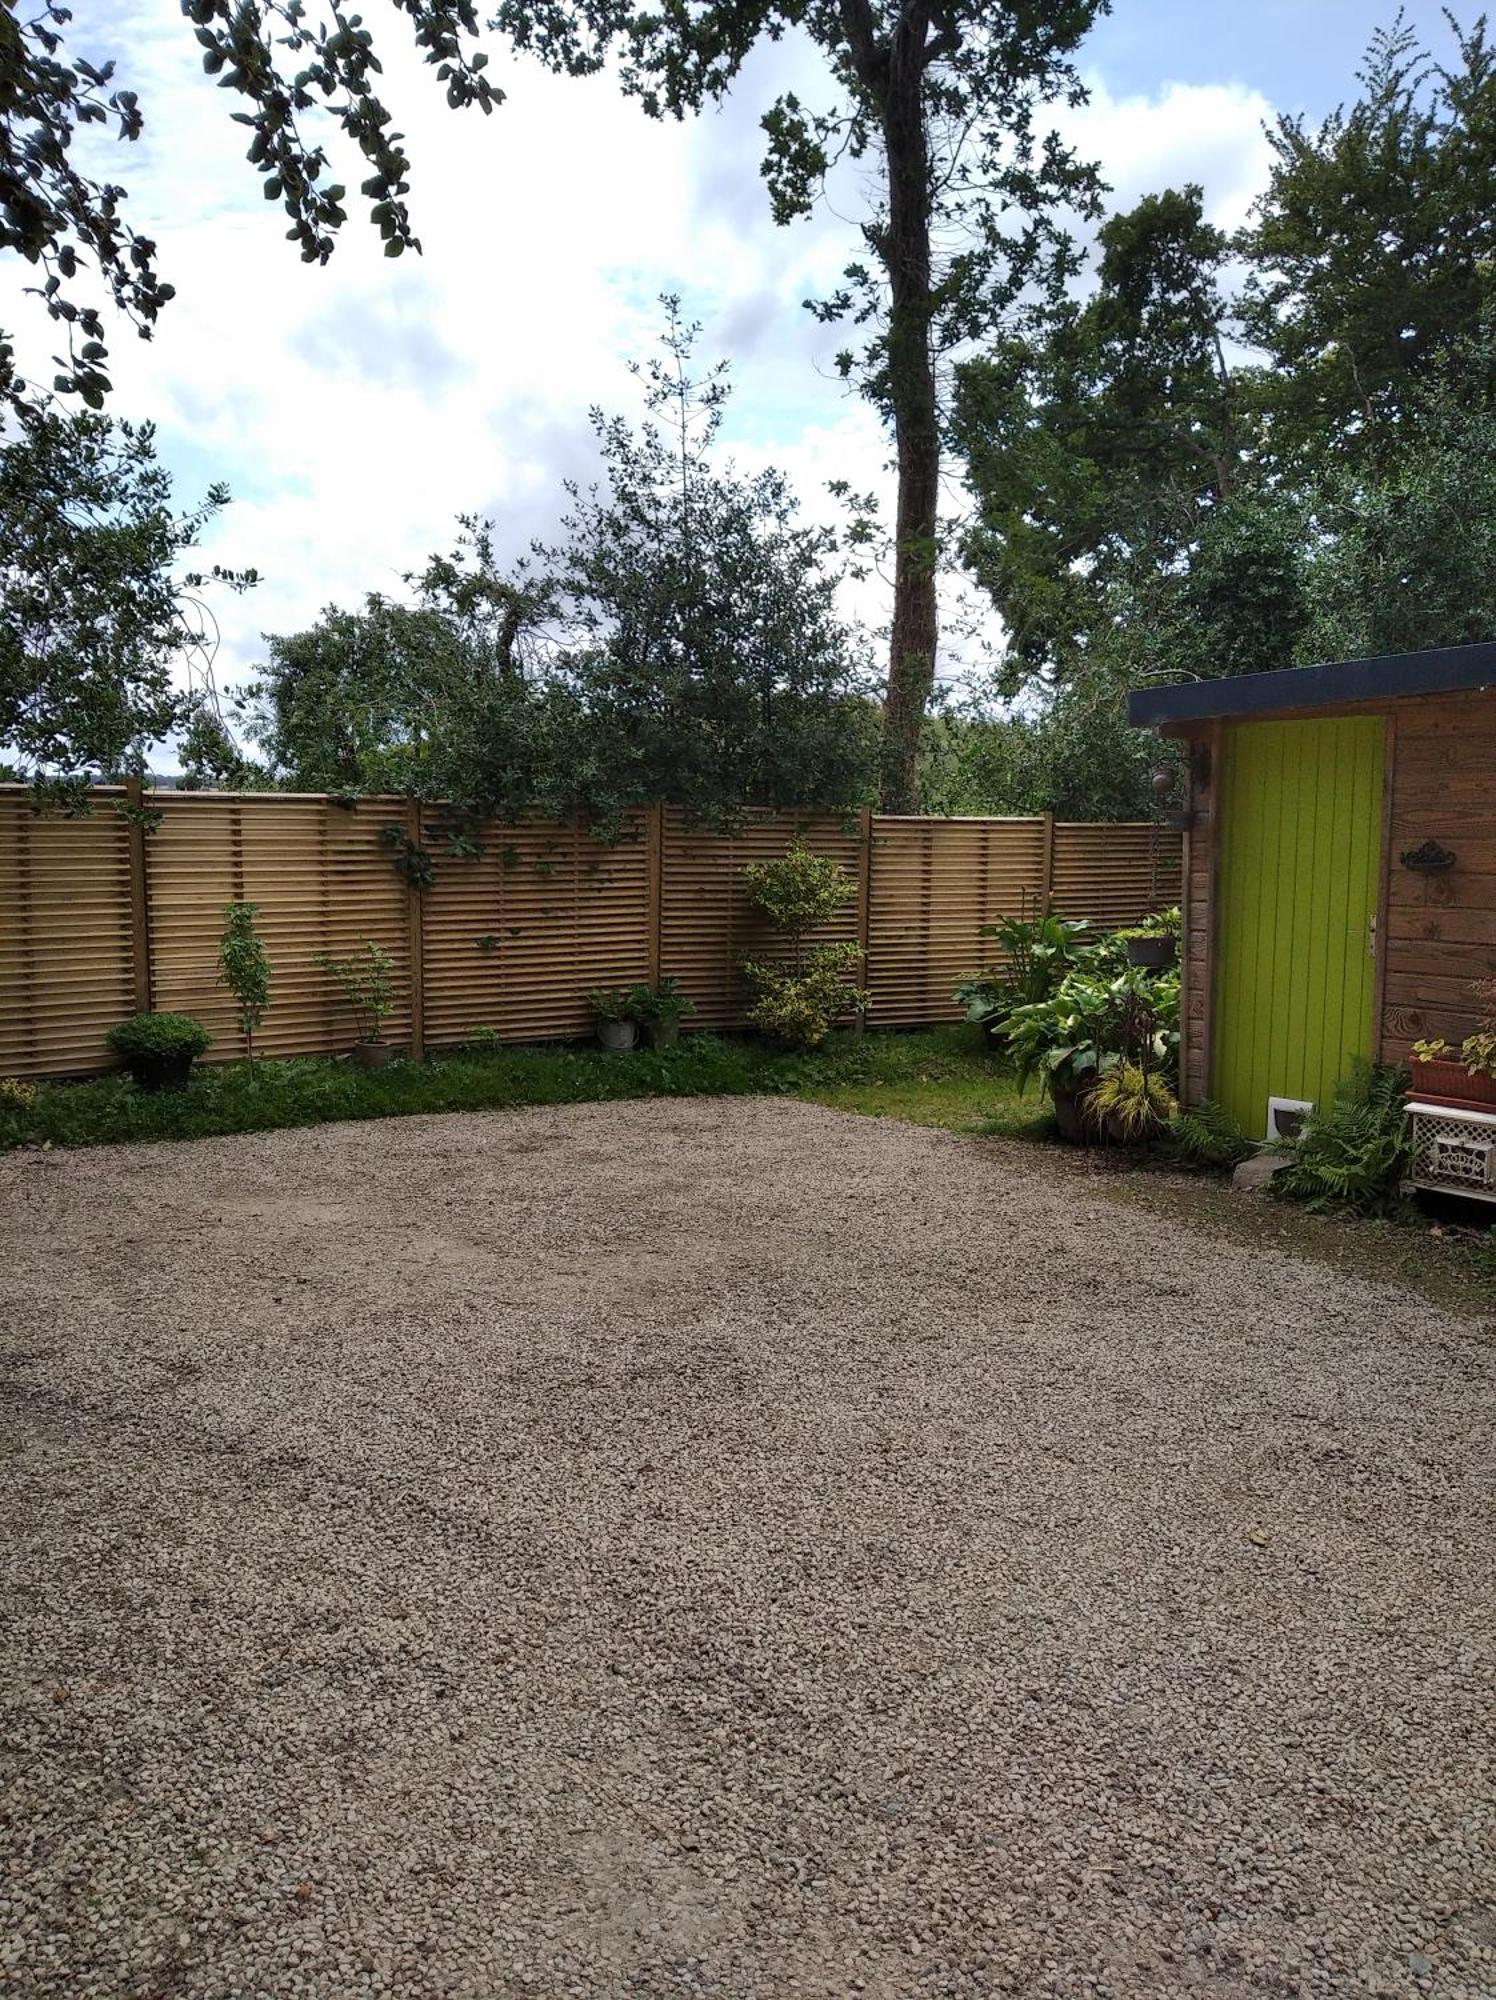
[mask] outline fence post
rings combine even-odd
[[[1042,914],[1046,916],[1052,913],[1054,881],[1055,843],[1055,819],[1052,811],[1042,814],[1042,860],[1041,864]]]
[[[407,876],[407,910],[411,997],[411,1059],[418,1062],[424,1060],[424,975],[423,900],[425,892],[412,877]],[[406,831],[412,850],[421,846],[421,823],[419,802],[408,798],[405,809]]]
[[[664,805],[657,802],[645,808],[645,900],[646,978],[651,987],[657,987],[661,978],[662,956],[663,867]]]
[[[146,831],[143,821],[143,782],[138,776],[126,779],[131,944],[133,1001],[136,1012],[149,1012],[152,1006]]]
[[[859,812],[859,843],[860,861],[858,879],[856,921],[857,925],[857,944],[862,956],[859,983],[869,990],[871,1007],[870,969],[870,931],[873,853],[873,814],[871,806],[864,806]],[[866,1013],[860,1012],[857,1018],[858,1034],[865,1029]]]

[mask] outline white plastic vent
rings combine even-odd
[[[1293,1140],[1300,1136],[1305,1125],[1316,1107],[1313,1101],[1299,1100],[1270,1096],[1267,1105],[1266,1137],[1268,1142]]]

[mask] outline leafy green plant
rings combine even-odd
[[[270,1005],[271,964],[264,945],[254,929],[260,906],[252,902],[231,902],[225,906],[225,928],[221,936],[219,952],[220,981],[228,987],[236,1002],[240,1032],[244,1035],[249,1066],[254,1064],[253,1037]]]
[[[212,1036],[199,1020],[187,1015],[167,1012],[141,1012],[111,1028],[106,1037],[107,1046],[126,1063],[138,1060],[169,1060],[198,1057],[211,1045]]]
[[[358,1023],[360,1041],[373,1044],[382,1041],[382,1024],[394,1009],[394,967],[390,952],[375,940],[366,940],[360,950],[341,958],[324,953],[318,961],[340,984]]]
[[[1051,914],[1035,918],[1007,918],[994,925],[983,926],[980,935],[996,940],[1003,961],[962,984],[952,997],[965,1008],[967,1019],[982,1027],[991,1039],[1000,1035],[1013,1007],[1047,1000],[1067,973],[1086,960],[1092,948],[1089,925],[1083,920],[1070,920]]]
[[[595,1016],[601,1022],[628,1022],[636,1020],[634,989],[590,989],[585,997]]]
[[[821,1046],[834,1023],[850,1011],[862,1015],[868,995],[848,983],[846,975],[861,959],[860,947],[849,942],[807,947],[808,934],[837,915],[856,890],[845,869],[831,857],[818,855],[798,840],[779,858],[745,867],[743,878],[749,901],[789,940],[789,962],[756,959],[743,962],[742,970],[753,992],[747,1021],[793,1049],[809,1050]]]
[[[1214,1100],[1204,1100],[1200,1104],[1177,1110],[1170,1120],[1165,1137],[1169,1150],[1181,1164],[1195,1169],[1220,1171],[1229,1170],[1256,1150],[1243,1128]]]
[[[818,854],[798,840],[783,855],[765,862],[746,865],[741,874],[749,901],[776,928],[792,940],[797,956],[805,938],[811,931],[831,920],[854,894],[854,884],[844,868],[832,858]]]
[[[835,1022],[849,1012],[864,1013],[869,997],[862,989],[848,985],[845,974],[861,960],[860,948],[852,943],[823,945],[801,956],[792,972],[780,965],[746,961],[742,968],[755,994],[746,1016],[751,1025],[774,1037],[789,1049],[808,1051],[822,1046]]]
[[[673,976],[665,975],[655,987],[641,981],[630,989],[631,1017],[643,1023],[670,1023],[689,1018],[697,1012],[694,1000],[680,990],[678,983]]]
[[[435,878],[434,862],[429,850],[411,836],[407,829],[399,822],[388,822],[381,828],[379,837],[382,843],[394,850],[395,867],[415,889],[424,890],[430,887]]]
[[[1049,998],[1013,1008],[1007,1023],[1009,1048],[1021,1082],[1040,1076],[1050,1090],[1081,1085],[1127,1059],[1140,1068],[1172,1076],[1177,1062],[1180,978],[1174,970],[1154,972],[1129,966],[1105,975],[1085,966],[1066,975]]]
[[[1409,1083],[1408,1070],[1391,1066],[1370,1066],[1362,1063],[1338,1086],[1332,1105],[1309,1121],[1292,1151],[1291,1163],[1272,1178],[1268,1188],[1273,1198],[1297,1200],[1316,1210],[1345,1210],[1368,1216],[1392,1214],[1402,1205],[1401,1185],[1409,1169],[1410,1141],[1404,1102]]]
[[[1179,1109],[1175,1097],[1159,1073],[1145,1069],[1140,1063],[1124,1059],[1103,1070],[1087,1099],[1086,1116],[1095,1128],[1128,1144],[1140,1143],[1162,1132]]]

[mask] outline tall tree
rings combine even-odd
[[[1100,228],[1095,288],[1085,300],[1062,300],[1017,336],[959,368],[954,427],[976,507],[964,554],[975,577],[991,594],[1005,622],[1012,689],[1031,678],[1062,679],[1079,667],[1102,626],[1118,584],[1176,566],[1196,540],[1207,513],[1225,503],[1239,485],[1247,436],[1240,379],[1227,360],[1226,236],[1205,222],[1199,186],[1153,195]]]
[[[1374,36],[1361,71],[1359,98],[1312,128],[1303,117],[1282,117],[1270,134],[1274,157],[1269,186],[1239,244],[1251,267],[1243,303],[1244,332],[1273,364],[1267,437],[1277,460],[1289,474],[1312,475],[1335,463],[1373,481],[1417,414],[1410,398],[1460,339],[1474,335],[1496,297],[1496,61],[1483,18],[1467,34],[1447,15],[1455,41],[1455,61],[1439,65],[1400,16],[1392,28]]]
[[[1059,216],[1091,210],[1096,176],[1042,124],[1045,107],[1085,96],[1071,57],[1107,0],[712,0],[654,11],[603,0],[501,0],[494,25],[555,70],[591,74],[617,52],[623,85],[651,115],[681,117],[728,93],[755,47],[794,32],[807,38],[823,58],[836,102],[816,111],[786,93],[763,116],[767,145],[762,168],[776,222],[809,215],[836,158],[872,158],[879,190],[862,233],[867,256],[848,265],[841,287],[812,306],[822,319],[868,330],[839,358],[843,374],[857,378],[891,425],[897,464],[893,608],[881,758],[881,797],[888,810],[914,810],[919,731],[935,676],[942,422],[938,375],[943,356],[997,327],[1022,298],[1060,288],[1073,269],[1073,251]]]
[[[174,673],[189,639],[179,612],[180,592],[203,585],[204,577],[181,574],[180,563],[229,494],[214,486],[198,508],[180,514],[173,507],[169,475],[156,459],[152,433],[85,412],[27,409],[18,414],[0,451],[0,738],[30,779],[76,790],[88,778],[142,768],[147,747],[184,719],[186,696]],[[254,581],[253,574],[214,570],[213,576],[240,588]]]

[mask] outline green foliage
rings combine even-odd
[[[646,983],[636,984],[630,991],[632,1017],[642,1023],[670,1024],[692,1017],[697,1011],[694,999],[680,990],[677,980],[667,974],[653,987]]]
[[[814,1055],[782,1053],[764,1042],[695,1034],[677,1046],[638,1052],[625,1063],[593,1049],[501,1048],[493,1035],[484,1047],[419,1064],[399,1059],[371,1072],[344,1060],[261,1061],[252,1077],[237,1063],[196,1070],[186,1091],[169,1096],[144,1095],[116,1076],[85,1083],[39,1085],[25,1101],[0,1092],[0,1148],[27,1145],[69,1146],[197,1136],[413,1113],[604,1101],[661,1095],[779,1094],[963,1127],[986,1115],[1014,1130],[1035,1130],[1033,1115],[1017,1104],[1011,1087],[965,1039],[966,1030],[837,1038]]]
[[[603,477],[585,490],[571,484],[559,539],[505,570],[486,522],[463,517],[456,546],[407,579],[419,598],[412,608],[370,598],[360,614],[329,610],[310,631],[271,639],[269,661],[243,700],[245,726],[277,781],[302,789],[406,791],[453,808],[451,852],[458,859],[485,822],[582,817],[594,831],[614,836],[633,807],[669,801],[704,823],[732,824],[751,806],[850,806],[866,796],[871,781],[874,716],[862,643],[837,611],[840,567],[834,535],[803,523],[785,477],[772,470],[750,476],[721,461],[716,444],[728,389],[723,368],[692,378],[695,331],[668,297],[661,356],[639,372],[648,413],[641,427],[593,412]]]
[[[395,867],[416,890],[426,890],[435,879],[435,865],[429,850],[410,834],[407,828],[399,822],[388,822],[381,828],[379,837],[382,844],[393,850]]]
[[[1092,943],[1088,923],[1051,914],[1034,919],[1008,918],[995,925],[983,926],[979,934],[996,940],[1003,962],[959,986],[952,997],[965,1008],[967,1019],[991,1031],[998,1030],[1015,1006],[1048,1000],[1067,973],[1085,959]]]
[[[137,1014],[111,1028],[106,1037],[107,1046],[126,1063],[194,1059],[211,1047],[212,1036],[202,1023],[190,1016],[167,1012],[146,1012]]]
[[[152,429],[115,424],[100,416],[28,409],[17,411],[0,444],[0,739],[29,779],[77,784],[142,768],[145,748],[183,721],[190,705],[173,678],[186,638],[180,612],[183,595],[204,585],[204,577],[181,574],[182,560],[229,497],[225,488],[215,485],[199,508],[184,515],[173,512],[170,476],[156,459]],[[232,587],[248,586],[254,574],[214,570],[213,577]]]
[[[266,948],[255,932],[255,920],[260,908],[253,902],[236,901],[225,905],[225,927],[220,939],[219,958],[220,981],[228,987],[236,1002],[240,1032],[245,1036],[249,1064],[253,1067],[253,1037],[270,1005],[271,968]]]
[[[1333,1105],[1310,1120],[1293,1150],[1291,1164],[1273,1177],[1268,1189],[1274,1198],[1301,1201],[1314,1210],[1345,1210],[1368,1216],[1394,1213],[1402,1206],[1401,1184],[1409,1170],[1410,1140],[1404,1105],[1410,1077],[1404,1068],[1361,1065],[1338,1087]]]
[[[1156,972],[1134,966],[1111,971],[1083,965],[1065,976],[1048,999],[1015,1007],[1007,1017],[1008,1051],[1021,1082],[1038,1075],[1049,1089],[1085,1084],[1127,1060],[1146,1070],[1172,1075],[1177,1061],[1180,981],[1177,971]]]
[[[747,864],[741,874],[749,901],[773,926],[798,943],[811,931],[832,920],[855,893],[855,884],[840,863],[831,857],[819,855],[798,840],[781,856],[762,863]]]
[[[1205,1171],[1227,1171],[1252,1154],[1255,1148],[1243,1129],[1221,1106],[1212,1100],[1205,1100],[1197,1105],[1176,1111],[1169,1122],[1166,1138],[1169,1151],[1182,1165]]]
[[[175,290],[156,273],[156,243],[128,227],[121,210],[124,188],[90,178],[74,144],[85,129],[133,143],[146,127],[136,92],[112,87],[115,66],[56,0],[32,10],[0,10],[0,155],[8,164],[0,183],[0,247],[17,253],[44,278],[33,291],[68,343],[53,386],[99,409],[110,387],[103,317],[97,301],[103,293],[144,338]],[[221,0],[185,0],[205,71],[245,103],[233,116],[252,131],[247,157],[262,177],[265,196],[282,204],[304,261],[326,262],[345,215],[346,190],[326,174],[328,155],[312,138],[319,113],[330,118],[362,156],[370,215],[391,256],[416,245],[405,203],[409,160],[372,85],[381,67],[359,18],[299,5],[262,12]],[[414,0],[407,7],[417,47],[441,78],[449,104],[489,108],[503,97],[484,76],[485,56],[466,49],[478,17],[462,0]],[[17,377],[13,345],[0,338],[0,398],[22,408],[35,392]],[[83,46],[69,48],[70,30]],[[81,301],[72,290],[81,274]]]
[[[1138,1144],[1156,1136],[1168,1126],[1179,1108],[1171,1090],[1158,1071],[1146,1069],[1139,1063],[1123,1059],[1100,1073],[1086,1103],[1086,1116],[1095,1128],[1127,1144]]]
[[[1496,306],[1496,210],[1469,193],[1496,180],[1496,68],[1483,17],[1467,35],[1450,20],[1454,60],[1437,64],[1402,16],[1374,36],[1360,71],[1358,98],[1313,127],[1301,116],[1283,116],[1269,133],[1274,157],[1267,191],[1239,245],[1251,271],[1242,303],[1245,335],[1272,363],[1259,388],[1266,413],[1264,449],[1290,475],[1334,470],[1376,486],[1389,448],[1406,449],[1419,423],[1415,392]]]
[[[764,112],[764,175],[775,220],[786,224],[813,212],[835,160],[873,155],[872,214],[862,223],[860,248],[835,290],[809,304],[820,321],[857,330],[836,361],[841,375],[857,380],[891,425],[898,465],[889,668],[882,732],[881,795],[886,811],[913,811],[917,738],[934,679],[938,627],[935,576],[943,538],[939,511],[942,424],[935,377],[940,356],[1003,324],[1035,295],[1060,295],[1074,270],[1073,221],[1092,213],[1098,177],[1062,141],[1052,112],[1085,96],[1073,59],[1103,0],[1049,0],[1015,9],[966,0],[912,9],[859,0],[807,6],[804,0],[715,0],[643,14],[606,0],[501,0],[495,26],[555,71],[587,75],[615,57],[623,86],[653,116],[681,116],[722,99],[762,47],[790,35],[822,56],[827,88],[813,107],[787,91]]]
[[[869,1001],[866,992],[847,983],[846,974],[858,964],[862,954],[856,943],[828,944],[796,955],[793,966],[745,960],[742,969],[754,993],[746,1015],[749,1023],[793,1050],[813,1050],[822,1046],[834,1024],[850,1012],[863,1013]]]
[[[585,997],[598,1022],[615,1023],[634,1021],[638,1018],[635,1009],[635,994],[638,989],[617,988],[613,989],[591,989]]]
[[[1191,544],[1203,509],[1228,497],[1240,448],[1237,386],[1224,358],[1226,237],[1204,222],[1202,190],[1192,186],[1151,196],[1101,227],[1095,289],[1085,301],[1068,294],[1032,318],[1029,329],[958,369],[954,425],[979,509],[965,546],[966,561],[1001,610],[1015,666],[1062,680],[1075,675],[1097,629],[1108,619],[1114,589],[1141,564],[1163,571]]]
[[[360,1040],[374,1044],[382,1040],[382,1024],[394,1009],[394,965],[389,951],[375,940],[366,940],[358,951],[340,958],[324,953],[318,961],[339,983],[357,1020]]]

